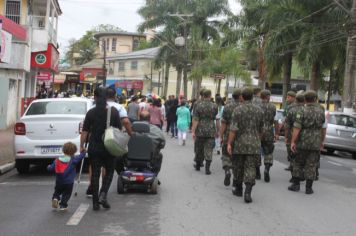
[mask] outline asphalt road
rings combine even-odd
[[[206,176],[203,171],[197,172],[192,167],[193,146],[190,140],[185,147],[177,146],[177,140],[168,137],[160,179],[162,183],[156,195],[134,192],[123,195],[116,194],[116,177],[108,196],[113,209],[93,212],[91,206],[91,199],[85,196],[85,190],[88,184],[88,177],[85,173],[77,198],[73,195],[67,212],[52,211],[50,201],[54,185],[54,177],[40,168],[33,168],[29,175],[18,175],[14,170],[0,177],[0,235],[8,236],[25,235],[51,235],[55,236],[66,235],[121,235],[145,236],[156,235],[346,235],[355,235],[356,229],[355,221],[356,215],[356,161],[349,157],[343,158],[336,156],[323,156],[321,163],[320,180],[314,184],[314,195],[305,195],[303,183],[300,192],[296,193],[287,190],[290,176],[284,169],[287,165],[285,157],[285,150],[283,142],[277,143],[275,154],[276,159],[271,174],[271,184],[258,181],[252,192],[253,203],[245,204],[242,198],[231,195],[231,186],[227,187],[223,186],[223,175],[220,158],[215,154],[212,169],[212,175]]]

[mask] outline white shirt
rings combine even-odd
[[[112,101],[108,101],[107,104],[111,107],[115,107],[119,113],[120,117],[120,119],[125,118],[127,118],[128,117],[126,109],[120,104],[117,103]]]

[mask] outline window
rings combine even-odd
[[[108,38],[106,42],[106,51],[109,51],[110,47],[110,39]]]
[[[32,115],[43,115],[47,114],[48,115],[55,114],[72,115],[70,114],[78,115],[82,115],[86,114],[87,110],[87,106],[86,102],[80,102],[58,101],[54,101],[52,102],[40,102],[32,103],[29,109],[26,114],[27,116]]]
[[[115,38],[113,38],[112,41],[112,51],[115,52],[116,50],[117,39]]]
[[[138,62],[136,61],[132,61],[131,64],[131,69],[133,70],[137,70],[138,66]]]
[[[133,50],[137,49],[139,46],[139,40],[138,39],[134,39],[133,42]]]
[[[125,71],[125,62],[119,62],[119,71]]]
[[[18,24],[20,24],[21,11],[20,6],[21,8],[21,4],[20,0],[7,0],[6,3],[6,17],[15,22]]]
[[[356,120],[355,118],[344,115],[331,115],[328,123],[331,124],[342,126],[345,126],[355,128],[356,126]]]

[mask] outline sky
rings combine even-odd
[[[58,0],[63,13],[59,18],[58,29],[58,38],[61,56],[64,54],[68,45],[68,41],[73,38],[78,39],[94,26],[101,24],[110,24],[115,25],[126,31],[133,32],[137,32],[137,27],[143,20],[137,12],[139,8],[145,4],[145,0]],[[240,8],[236,0],[229,0],[230,6],[233,12],[237,13]]]

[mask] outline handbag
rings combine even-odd
[[[109,107],[107,113],[107,126],[104,134],[104,138],[103,142],[105,147],[110,154],[116,157],[121,156],[127,153],[128,148],[127,147],[129,139],[128,135],[117,128],[114,127],[110,125],[111,113],[111,107]]]

